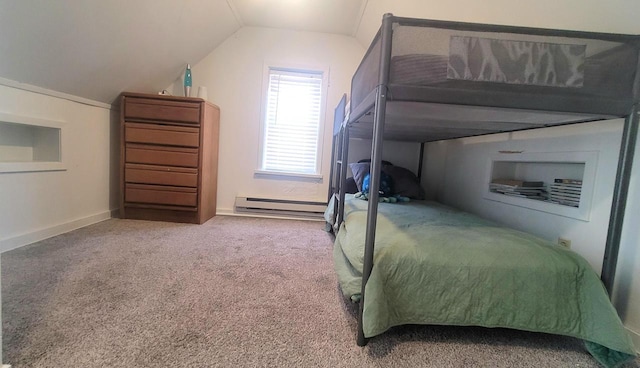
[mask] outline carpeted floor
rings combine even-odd
[[[341,297],[333,269],[331,255],[332,239],[323,229],[324,223],[218,216],[201,226],[113,219],[2,254],[3,361],[15,367],[449,367],[598,367],[579,341],[571,338],[500,329],[433,326],[409,326],[397,328],[371,340],[365,348],[356,346],[354,308]],[[640,367],[638,360],[627,367]]]

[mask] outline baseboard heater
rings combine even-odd
[[[268,214],[268,215],[318,219],[322,218],[327,205],[325,202],[316,202],[288,200],[260,198],[252,197],[236,197],[235,202],[235,211],[241,213],[251,213]]]

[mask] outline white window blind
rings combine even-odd
[[[320,125],[322,100],[322,88],[323,76],[322,72],[308,72],[274,69],[270,69],[265,113],[262,160],[262,170],[267,171],[307,174],[318,174],[318,139]]]

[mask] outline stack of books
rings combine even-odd
[[[529,181],[509,179],[493,179],[489,186],[490,191],[506,195],[526,198],[540,200],[548,200],[547,192],[542,181]]]
[[[579,207],[582,184],[582,180],[568,179],[554,179],[554,183],[550,184],[549,197],[549,201],[552,202],[568,206]]]

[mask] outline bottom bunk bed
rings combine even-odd
[[[615,366],[636,356],[633,345],[608,297],[600,279],[584,259],[573,252],[529,234],[514,230],[434,202],[412,201],[404,203],[379,203],[373,269],[366,285],[362,319],[364,335],[368,338],[381,334],[393,326],[408,324],[421,324],[499,327],[571,336],[585,340],[586,349],[604,366]],[[367,214],[367,202],[347,193],[344,205],[344,219],[336,235],[334,247],[334,261],[342,293],[354,301],[359,301],[363,268]],[[325,214],[327,221],[332,221],[334,205],[330,203]]]

